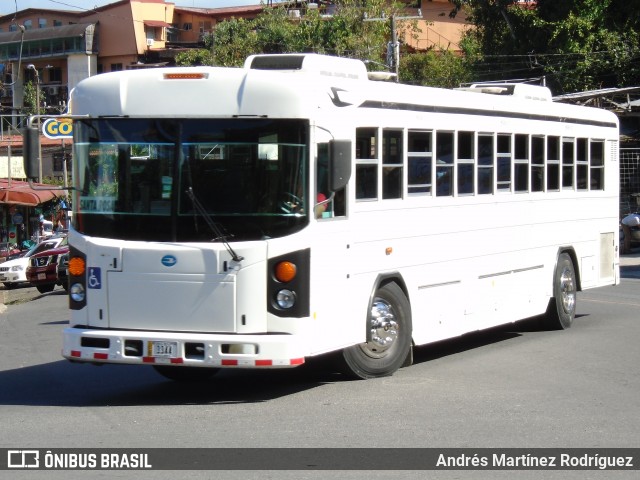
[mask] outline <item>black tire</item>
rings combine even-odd
[[[17,285],[16,283],[8,282],[3,282],[4,285],[7,290],[12,289],[17,287]]]
[[[48,293],[54,290],[55,286],[55,284],[44,284],[40,285],[36,285],[37,290],[41,293],[44,294],[44,293]]]
[[[570,256],[565,253],[561,253],[558,258],[553,281],[553,292],[554,296],[551,300],[546,313],[546,326],[551,329],[557,330],[561,330],[570,328],[575,318],[577,298],[577,278],[573,262]]]
[[[153,368],[161,375],[170,380],[181,382],[195,382],[204,381],[209,379],[219,372],[219,368],[195,367],[182,367],[162,365],[153,365]]]
[[[411,353],[412,327],[410,305],[408,300],[399,286],[395,283],[388,283],[377,290],[374,296],[367,321],[367,326],[370,330],[371,339],[367,342],[349,347],[343,350],[342,355],[346,369],[346,373],[357,378],[364,379],[393,375],[400,367],[408,365]]]

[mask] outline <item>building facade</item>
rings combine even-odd
[[[24,105],[24,85],[30,82],[39,87],[46,113],[59,113],[65,110],[69,92],[79,81],[90,76],[110,71],[171,65],[177,52],[203,45],[203,38],[213,30],[218,23],[233,18],[254,18],[269,6],[270,2],[252,6],[212,8],[179,7],[165,0],[121,0],[104,6],[83,12],[31,8],[0,17],[0,78],[4,86],[0,100],[3,114],[18,112]],[[421,31],[416,38],[408,36],[403,40],[415,50],[425,50],[431,48],[456,49],[465,24],[465,18],[462,14],[453,19],[448,16],[452,5],[446,0],[411,0],[405,2],[409,14],[422,16],[418,23]],[[294,1],[289,4],[292,18],[303,15],[308,8],[320,8],[330,17],[334,7],[328,0]]]

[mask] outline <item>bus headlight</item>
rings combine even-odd
[[[283,289],[278,291],[276,297],[276,302],[279,308],[284,309],[288,309],[292,307],[295,303],[295,293],[292,291],[287,289]]]
[[[84,286],[80,283],[75,283],[70,286],[69,293],[71,299],[76,302],[83,302],[85,299],[85,291]]]

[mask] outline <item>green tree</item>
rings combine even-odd
[[[640,0],[538,0],[524,5],[514,0],[452,0],[454,7],[452,15],[464,7],[474,28],[467,33],[466,45],[475,56],[469,57],[473,64],[474,77],[479,80],[518,79],[544,76],[554,91],[560,93],[607,87],[636,85],[640,79],[638,59],[640,53],[638,28],[640,21]]]
[[[248,55],[257,51],[257,45],[256,26],[253,21],[242,19],[231,19],[233,20],[222,22],[217,24],[213,34],[206,39],[206,43],[212,52],[211,64],[226,67],[241,66]]]
[[[425,85],[446,88],[453,88],[471,80],[470,71],[464,57],[447,50],[438,51],[432,50],[425,53],[416,53],[404,55],[400,64],[400,70],[399,74],[403,83],[409,83],[419,85]]]
[[[181,66],[190,66],[213,65],[213,56],[210,50],[206,49],[190,49],[183,52],[178,53],[175,58],[176,65]]]
[[[33,82],[29,81],[24,84],[23,99],[23,104],[22,113],[29,115],[35,115],[38,113],[37,102],[37,86]],[[42,109],[42,105],[43,99],[41,95],[40,101]]]
[[[224,66],[241,66],[248,55],[259,53],[281,53],[310,52],[370,60],[372,65],[385,63],[387,44],[391,37],[390,26],[390,18],[402,11],[402,5],[391,4],[384,0],[335,0],[335,9],[330,17],[317,9],[307,9],[300,18],[292,18],[285,5],[280,4],[273,7],[265,7],[264,11],[254,19],[232,19],[218,24],[204,50],[212,54],[209,64]],[[177,56],[176,62],[182,65],[196,64],[196,59],[207,60],[206,53]],[[376,22],[372,19],[389,19]]]

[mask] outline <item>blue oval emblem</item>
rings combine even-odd
[[[162,257],[161,262],[164,266],[168,267],[172,267],[173,266],[177,263],[177,258],[172,255],[164,255],[166,256]]]

